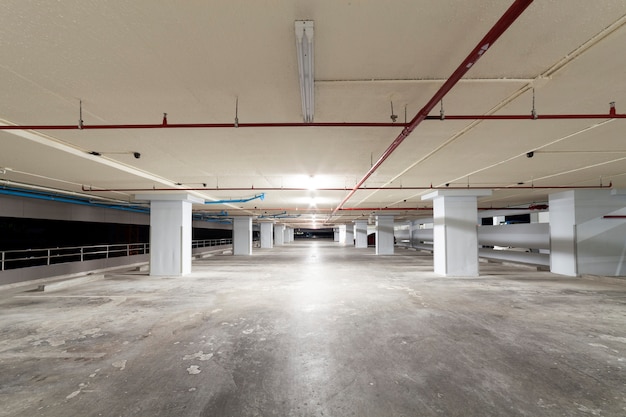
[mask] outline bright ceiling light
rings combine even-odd
[[[296,43],[300,86],[302,105],[302,114],[305,123],[312,123],[314,119],[314,44],[313,40],[314,28],[314,21],[295,21],[295,27]]]

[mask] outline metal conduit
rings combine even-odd
[[[411,123],[386,123],[364,122],[325,122],[303,123],[271,122],[269,123],[240,123],[236,125],[231,123],[196,123],[174,124],[126,124],[92,125],[83,124],[82,126],[74,125],[0,125],[0,130],[105,130],[162,129],[211,128],[289,128],[314,127],[327,128],[332,127],[347,128],[351,127],[362,128],[408,128]],[[517,114],[503,115],[462,115],[426,116],[424,120],[432,121],[471,120],[491,120],[495,121],[518,120],[561,120],[584,119],[626,119],[626,114],[610,113],[591,113],[587,114],[540,114],[534,115],[530,114],[524,115]]]
[[[442,86],[395,139],[376,162],[367,172],[335,209],[332,214],[334,214],[348,201],[365,182],[400,145],[424,119],[425,120],[430,112],[457,83],[493,44],[510,26],[534,0],[516,0],[485,36],[476,46]]]

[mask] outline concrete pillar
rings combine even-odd
[[[355,248],[368,248],[367,235],[367,227],[368,223],[367,220],[355,220]]]
[[[295,240],[295,232],[294,228],[289,228],[290,235],[289,237],[289,241],[292,242]]]
[[[252,218],[248,216],[237,216],[233,218],[233,255],[252,255]]]
[[[274,227],[273,223],[268,222],[260,223],[260,230],[261,248],[273,248],[273,239]]]
[[[492,190],[475,190],[438,190],[424,195],[421,200],[433,200],[433,208],[434,272],[446,276],[455,276],[474,277],[479,275],[477,225],[478,214],[477,209],[477,197],[491,195]]]
[[[290,243],[290,235],[289,230],[290,228],[285,226],[283,232],[284,236],[283,237],[283,243],[286,244]]]
[[[341,244],[345,244],[346,240],[346,225],[340,225],[336,228],[338,229],[339,238],[338,242]]]
[[[376,255],[394,255],[394,217],[390,215],[376,216],[376,225],[377,229],[376,238]]]
[[[352,246],[354,246],[354,230],[353,225],[348,225],[346,226],[345,239],[345,245]]]
[[[610,276],[626,276],[626,219],[621,216],[626,216],[626,196],[623,190],[572,190],[549,195],[549,215],[551,247],[550,252],[550,262],[551,272],[564,275],[575,276],[586,274]]]
[[[280,246],[285,244],[284,239],[284,235],[285,225],[277,224],[275,225],[274,226],[274,245],[276,246]]]
[[[135,200],[150,200],[150,276],[182,276],[191,273],[192,253],[192,203],[204,204],[204,200],[188,194],[158,194],[140,194],[135,196]]]
[[[339,242],[340,240],[340,232],[338,227],[334,227],[336,228],[333,228],[334,236],[334,242]]]

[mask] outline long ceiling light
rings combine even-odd
[[[314,119],[314,42],[313,38],[314,32],[314,21],[295,21],[295,27],[296,43],[300,86],[302,105],[302,112],[304,123],[312,123]]]

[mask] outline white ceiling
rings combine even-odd
[[[315,122],[390,122],[390,101],[401,123],[414,117],[512,3],[512,1],[341,0],[293,1],[192,0],[181,2],[74,0],[52,1],[3,0],[0,11],[0,122],[21,125],[77,125],[81,99],[84,124],[159,124],[165,112],[169,123],[233,123],[237,97],[239,123],[298,123],[302,121],[294,33],[294,20],[315,20]],[[265,189],[265,199],[229,205],[194,206],[195,211],[227,211],[231,214],[300,214],[284,221],[307,226],[315,213],[317,225],[344,223],[370,214],[374,208],[398,208],[398,219],[431,216],[420,196],[429,191],[405,188],[449,186],[496,188],[492,196],[479,199],[480,207],[510,207],[547,201],[547,195],[559,189],[497,189],[521,183],[544,187],[612,186],[626,188],[626,119],[578,119],[574,120],[424,121],[365,183],[367,188],[390,187],[406,189],[359,190],[344,205],[365,210],[332,212],[401,131],[403,127],[315,127],[0,131],[0,167],[9,168],[0,179],[82,193],[85,188],[123,190],[90,194],[133,202],[135,192],[124,189],[186,188],[210,188],[192,192],[209,200],[251,197]],[[626,3],[622,0],[536,0],[444,99],[445,115],[531,114],[534,87],[537,114],[608,114],[609,102],[616,102],[618,113],[626,113]],[[320,188],[340,188],[334,191],[307,190],[312,175]],[[140,160],[123,152],[140,151]],[[279,188],[304,188],[296,192]],[[439,106],[430,114],[439,116]]]

